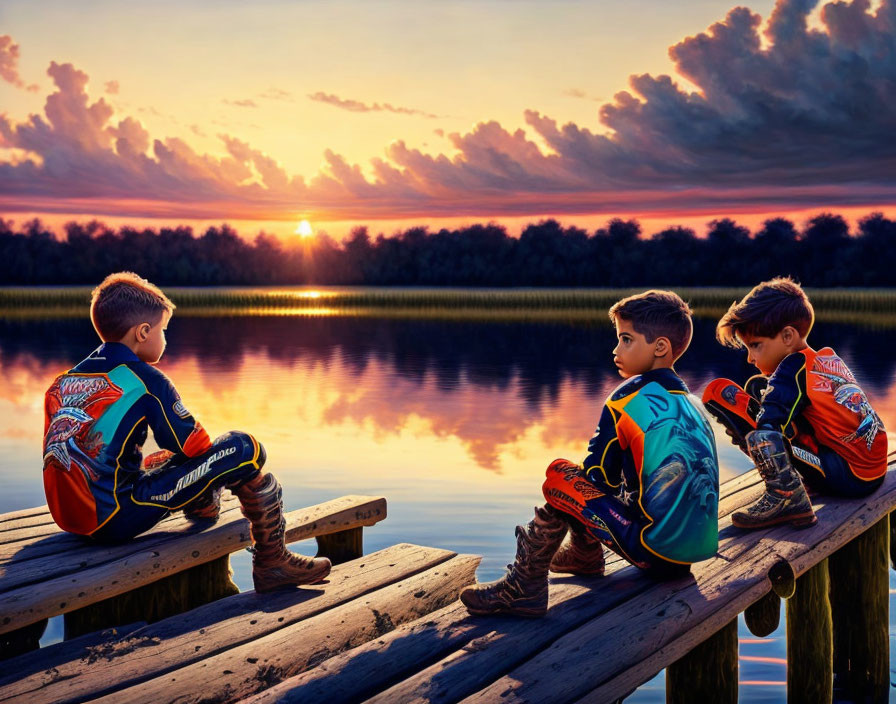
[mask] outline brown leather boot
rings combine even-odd
[[[309,558],[290,552],[285,545],[285,521],[282,504],[282,491],[278,481],[272,474],[266,473],[259,476],[233,489],[240,501],[243,514],[250,521],[253,543],[253,581],[256,592],[267,592],[282,588],[319,582],[329,574],[332,565],[328,558]]]
[[[472,615],[504,614],[529,617],[540,617],[546,613],[548,604],[548,565],[560,545],[569,526],[559,513],[549,505],[535,508],[535,517],[527,525],[516,527],[517,549],[515,562],[508,566],[509,571],[503,578],[489,583],[473,585],[462,590],[459,598]]]
[[[215,489],[208,489],[199,496],[184,507],[184,513],[187,518],[194,521],[206,521],[213,522],[217,520],[220,514],[221,506],[220,502],[223,488],[217,488]]]
[[[550,564],[550,572],[580,575],[604,575],[605,562],[602,543],[587,532],[570,529],[567,539],[561,546],[554,556]]]

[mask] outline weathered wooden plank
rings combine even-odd
[[[237,701],[298,673],[337,653],[377,637],[403,623],[413,620],[455,600],[460,589],[471,581],[480,557],[460,555],[440,565],[402,581],[375,591],[342,606],[337,612],[320,614],[250,642],[162,676],[96,700],[107,703],[126,701],[130,704],[156,704],[161,701],[174,703],[213,701],[222,703]]]
[[[241,593],[238,587],[233,581],[229,554],[200,564],[114,597],[100,601],[64,614],[64,639],[68,641],[76,637],[103,629],[119,627],[137,621],[152,623],[179,614],[220,599]]]
[[[541,655],[554,652],[558,643],[566,643],[570,636],[582,631],[582,623],[595,626],[586,640],[576,637],[570,647],[578,650],[576,660],[606,659],[617,663],[630,651],[651,652],[666,629],[673,632],[692,607],[684,598],[696,585],[692,575],[660,584],[648,579],[631,566],[628,573],[646,582],[646,588],[633,596],[630,583],[615,584],[624,571],[600,582],[593,593],[587,595],[593,603],[601,603],[608,595],[607,591],[616,586],[617,604],[626,601],[624,609],[600,610],[597,614],[573,618],[565,625],[566,634],[548,631],[554,610],[552,603],[547,616],[539,620],[537,630],[527,620],[494,618],[491,632],[369,700],[378,704],[430,701],[458,701],[468,696],[475,702],[478,689],[490,694],[481,701],[503,701],[505,686],[493,690],[485,685],[511,672],[498,682],[513,681],[512,673],[526,667]],[[527,673],[527,682],[540,681],[543,686],[539,692],[521,694],[517,699],[512,691],[510,701],[540,701],[561,702],[571,698],[564,688],[577,685],[564,680],[575,679],[585,693],[599,683],[587,670],[567,670],[553,659],[547,668]],[[700,582],[711,592],[706,598],[722,599],[717,584],[732,584],[735,589],[748,592],[751,585],[734,573],[747,561],[744,554],[761,541],[755,535],[749,546],[729,539],[724,558],[715,558],[715,585],[704,579]],[[660,630],[659,636],[642,627],[648,613],[650,626]],[[615,697],[624,696],[642,682],[641,678]],[[769,585],[757,576],[756,584],[760,590],[767,590]],[[556,687],[550,680],[555,676],[550,668],[558,666]],[[682,653],[700,642],[703,638],[691,643]],[[747,604],[756,597],[746,594]]]
[[[457,650],[467,656],[469,667],[449,673],[451,678],[463,680],[467,687],[489,683],[488,663],[479,661],[476,654],[483,649],[483,644],[502,640],[508,644],[500,653],[487,657],[491,663],[502,659],[506,669],[529,650],[543,647],[584,621],[613,608],[653,584],[638,569],[629,566],[626,570],[618,572],[612,579],[563,577],[554,578],[550,585],[550,609],[547,616],[534,625],[532,621],[502,617],[472,618],[459,602],[399,628],[375,640],[326,660],[316,667],[258,695],[252,702],[303,702],[326,701],[330,704],[360,701],[399,679],[416,675],[420,667]],[[413,690],[420,683],[420,692],[433,701],[448,701],[451,697],[436,676],[428,679],[424,674],[408,684],[406,690]],[[391,690],[381,696],[380,701],[402,701],[401,696]]]
[[[25,517],[47,513],[50,513],[47,504],[40,506],[27,508],[0,514],[0,524],[4,523],[8,521],[13,521]]]
[[[26,665],[15,659],[8,664],[17,673],[0,681],[0,701],[45,702],[82,701],[130,686],[259,638],[318,614],[329,613],[334,619],[342,617],[329,610],[373,591],[437,566],[455,557],[455,553],[440,549],[400,544],[335,567],[324,584],[262,595],[246,592],[145,627],[122,638],[110,638],[83,648],[61,643],[42,649],[51,664],[31,653]],[[68,655],[64,660],[59,657],[59,652]]]
[[[81,547],[89,544],[78,536],[66,533],[59,529],[48,512],[40,516],[24,520],[39,522],[10,529],[0,533],[0,563],[17,562],[48,554],[62,552],[72,546]],[[195,523],[186,518],[182,512],[178,511],[165,518],[155,527],[143,535],[151,535],[156,532],[189,530]],[[222,498],[222,512],[220,520],[237,515],[233,511],[239,511],[239,503],[235,496],[229,494]]]
[[[76,638],[64,643],[59,643],[26,653],[1,663],[4,681],[14,681],[25,673],[43,669],[50,670],[57,665],[67,663],[71,658],[71,650],[77,649],[86,652],[93,648],[113,639],[123,639],[129,634],[143,627],[145,623],[133,623],[125,626],[99,631]],[[0,684],[0,693],[4,685]]]
[[[77,536],[59,533],[31,546],[22,547],[15,559],[0,564],[0,594],[25,585],[38,583],[55,577],[74,573],[123,558],[146,549],[162,550],[167,543],[209,530],[209,524],[185,523],[172,530],[160,527],[120,545],[95,545]],[[241,531],[242,514],[236,509],[222,514],[216,527],[230,526],[235,531]]]
[[[623,613],[611,613],[593,620],[555,642],[552,646],[465,701],[473,702],[576,701],[613,701],[629,692],[708,637],[769,590],[768,570],[780,559],[788,561],[798,576],[887,513],[896,498],[896,475],[891,471],[881,489],[861,503],[849,500],[818,502],[819,523],[801,532],[785,527],[747,533],[734,541],[726,541],[721,556],[694,566],[698,581],[680,589],[668,583],[630,600]],[[597,658],[595,649],[602,643],[610,644]],[[643,638],[631,639],[631,633],[645,634]],[[587,688],[598,688],[589,694]]]
[[[786,601],[787,637],[787,696],[789,704],[810,704],[831,702],[833,681],[832,658],[832,629],[827,560],[822,560],[797,579],[795,594]]]
[[[830,594],[833,613],[833,666],[837,687],[834,696],[845,701],[884,702],[888,701],[889,679],[889,588],[887,563],[889,520],[883,519],[828,558],[830,579]]]
[[[192,566],[226,555],[250,544],[248,521],[242,520],[218,523],[201,532],[188,534],[152,548],[145,543],[138,544],[138,551],[125,557],[43,581],[38,588],[22,586],[0,594],[0,633],[10,631],[46,617],[63,613],[130,590]],[[347,496],[312,507],[291,512],[287,516],[287,540],[291,542],[321,534],[362,526],[374,525],[386,516],[386,499],[373,497]]]
[[[736,618],[702,643],[698,645],[666,669],[666,704],[692,704],[692,702],[712,702],[716,704],[736,704],[738,699],[738,653],[737,620]]]
[[[415,674],[421,662],[433,662],[461,648],[459,656],[463,663],[453,663],[445,677],[439,678],[438,672],[422,673],[404,688],[404,693],[388,690],[378,698],[382,701],[402,701],[405,695],[413,702],[418,686],[430,701],[448,701],[472,692],[476,682],[487,683],[538,649],[587,620],[610,609],[655,584],[614,554],[609,554],[607,568],[613,579],[553,577],[550,589],[551,608],[546,618],[539,620],[537,629],[533,630],[531,622],[505,618],[469,619],[465,608],[457,604],[412,624],[408,624],[377,640],[332,658],[319,666],[257,696],[258,702],[327,700],[331,704],[361,700],[391,682]],[[739,477],[723,485],[722,494],[732,487],[742,495],[728,507],[728,513],[753,501],[756,493],[742,493],[760,482],[757,477]],[[506,641],[507,645],[483,662],[479,656],[495,637]],[[444,689],[448,681],[461,684],[462,690]]]

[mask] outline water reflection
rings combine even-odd
[[[603,398],[620,380],[610,362],[615,335],[609,325],[486,323],[419,320],[324,318],[175,318],[169,328],[169,348],[160,365],[174,380],[191,409],[212,429],[251,426],[265,442],[284,434],[305,447],[321,444],[314,438],[326,429],[354,427],[361,434],[368,430],[378,442],[410,432],[419,444],[447,438],[465,448],[467,462],[481,469],[508,472],[513,458],[529,457],[519,443],[532,443],[534,431],[546,453],[553,448],[579,456],[595,423]],[[0,322],[0,366],[2,370],[3,438],[39,439],[42,422],[36,424],[33,412],[53,376],[79,361],[97,343],[90,323],[81,320]],[[892,349],[896,330],[870,331],[845,325],[818,324],[811,340],[833,347],[850,363],[888,427],[896,426],[893,375],[896,360],[878,351]],[[714,342],[712,321],[697,320],[694,343],[677,368],[695,394],[714,376],[744,379],[753,372],[742,353],[723,349]],[[440,460],[409,447],[408,451],[426,459],[430,472],[441,472]]]
[[[213,434],[237,427],[256,434],[268,448],[269,466],[282,479],[288,509],[351,493],[383,495],[389,500],[389,520],[365,532],[365,552],[406,541],[483,555],[480,579],[498,577],[514,546],[512,526],[527,519],[539,495],[545,465],[557,455],[581,459],[606,394],[620,382],[610,360],[615,338],[610,324],[508,323],[359,318],[191,318],[175,316],[169,327],[169,348],[159,366],[172,378],[190,408]],[[78,362],[98,344],[88,320],[0,321],[0,512],[44,504],[40,475],[44,392],[56,375]],[[833,346],[855,372],[887,427],[896,430],[896,361],[887,351],[894,348],[896,330],[875,330],[820,322],[811,335],[812,344]],[[714,340],[714,321],[698,320],[691,349],[676,367],[695,394],[711,379],[720,375],[742,380],[753,373],[743,353],[723,349]],[[751,701],[783,696],[783,635],[754,644],[743,631],[742,685],[749,688]],[[743,471],[749,464],[718,434],[723,479]],[[252,586],[247,552],[233,556],[236,582],[244,589]],[[662,701],[661,679],[637,691],[631,701]]]

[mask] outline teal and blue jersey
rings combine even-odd
[[[606,400],[596,432],[588,446],[588,455],[583,463],[586,478],[602,491],[614,497],[629,508],[641,526],[640,542],[648,552],[670,562],[691,563],[712,557],[717,551],[719,478],[718,459],[713,432],[699,400],[691,396],[683,380],[672,369],[656,369],[628,379],[615,389]]]

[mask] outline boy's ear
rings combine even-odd
[[[798,333],[794,327],[788,325],[783,328],[781,332],[783,342],[788,345],[794,341],[798,335]]]
[[[138,342],[145,342],[147,338],[150,331],[151,327],[148,323],[143,323],[136,326],[135,333]]]
[[[671,343],[667,337],[658,337],[655,341],[655,356],[660,357],[664,356],[671,351]]]

